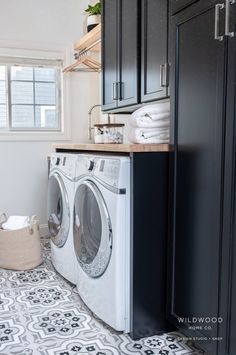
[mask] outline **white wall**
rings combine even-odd
[[[85,28],[85,17],[83,11],[88,4],[87,0],[8,0],[0,0],[0,41],[18,41],[19,45],[30,49],[33,42],[36,49],[39,44],[40,50],[43,46],[53,48],[58,45],[65,47],[72,47],[73,43],[81,36]],[[52,142],[0,142],[0,211],[5,211],[8,215],[17,214],[28,215],[37,214],[41,224],[46,224],[47,166],[47,156],[52,150]],[[71,141],[82,142],[87,142],[87,113],[91,105],[98,103],[99,97],[98,91],[99,86],[97,74],[68,74],[71,86],[70,102],[71,110],[70,117],[65,118],[71,122]]]

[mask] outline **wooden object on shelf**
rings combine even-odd
[[[101,70],[101,65],[98,61],[91,57],[86,54],[90,51],[95,52],[96,52],[100,51],[101,47],[101,24],[99,24],[93,29],[82,37],[79,41],[74,44],[74,48],[77,53],[78,51],[78,58],[75,62],[64,69],[63,72],[90,71],[100,72]],[[80,64],[86,66],[84,67],[79,68]]]
[[[82,64],[86,66],[92,70],[98,72],[100,72],[101,68],[101,64],[99,62],[92,58],[87,56],[86,56],[79,58],[77,61],[64,69],[63,72],[69,72],[78,71],[78,66]],[[85,68],[81,68],[80,71],[81,71]],[[85,69],[86,71],[86,68]]]
[[[78,41],[74,44],[74,50],[79,52],[88,50],[87,49],[88,47],[90,51],[92,51],[99,52],[101,49],[101,24],[99,24],[89,32],[86,34]]]

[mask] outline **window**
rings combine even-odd
[[[40,130],[53,131],[59,131],[61,128],[61,61],[53,60],[17,59],[12,62],[12,59],[0,59],[0,131],[36,131]]]

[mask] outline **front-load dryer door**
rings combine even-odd
[[[74,209],[74,244],[78,262],[85,273],[92,278],[98,278],[104,273],[109,263],[112,251],[112,227],[108,211],[104,200],[101,193],[97,187],[93,182],[87,180],[80,184],[77,189],[75,196]]]
[[[49,179],[48,194],[48,225],[51,239],[54,244],[59,247],[63,247],[68,237],[70,225],[70,212],[68,196],[66,190],[65,186],[62,179],[58,173],[54,173]]]

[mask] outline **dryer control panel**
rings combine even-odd
[[[109,185],[113,186],[118,187],[120,168],[120,160],[118,159],[111,159],[95,158],[95,161],[94,176],[105,182]]]
[[[114,157],[107,156],[93,155],[84,155],[82,154],[78,156],[76,172],[76,178],[83,176],[89,175],[94,177],[98,179],[111,186],[119,188],[120,187],[124,188],[127,183],[127,168],[129,172],[130,159],[127,157],[114,156]]]

